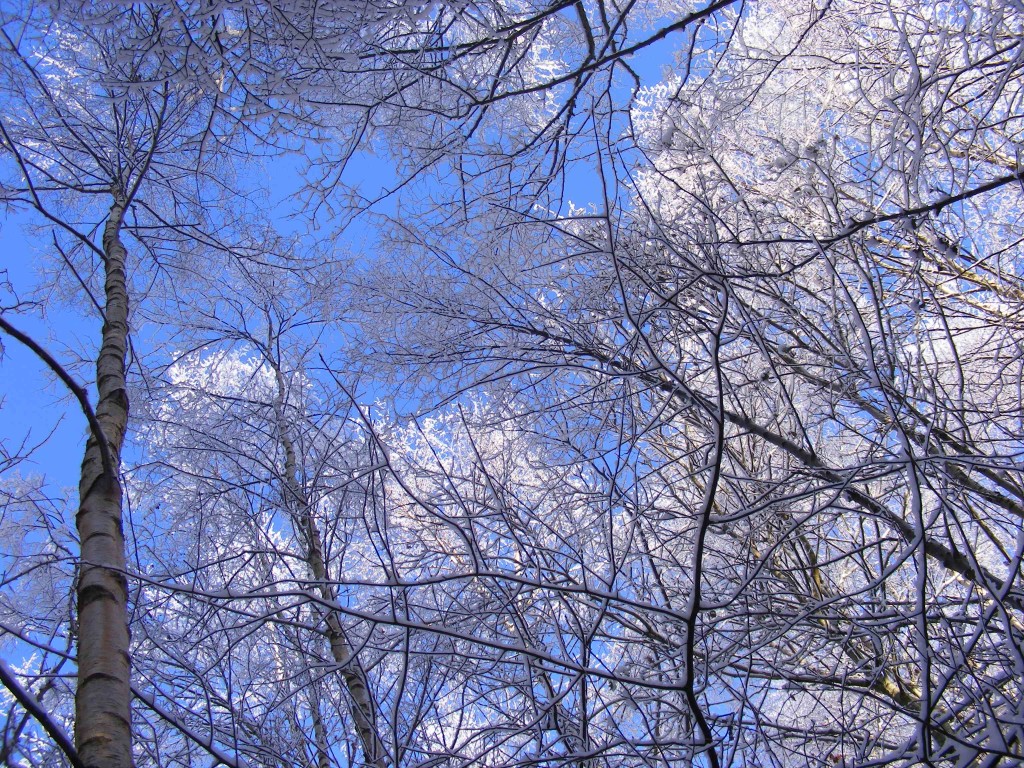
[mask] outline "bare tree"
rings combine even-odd
[[[374,514],[373,469],[360,465],[369,461],[356,425],[349,424],[347,398],[325,395],[310,359],[324,322],[319,315],[334,293],[309,281],[312,275],[326,281],[337,265],[276,258],[264,242],[260,258],[243,269],[225,270],[221,289],[193,303],[194,319],[178,336],[190,351],[175,361],[168,372],[170,379],[142,418],[150,464],[138,470],[136,482],[151,525],[180,532],[167,547],[147,540],[148,560],[161,565],[148,576],[155,621],[140,625],[153,657],[145,663],[159,696],[180,705],[179,686],[204,686],[205,647],[181,648],[189,634],[209,633],[223,637],[226,674],[253,675],[252,687],[264,689],[269,700],[280,698],[280,682],[241,662],[257,636],[278,648],[279,675],[308,681],[294,691],[306,709],[285,697],[276,706],[311,724],[313,760],[317,765],[337,764],[341,746],[357,744],[366,765],[392,765],[389,727],[364,660],[379,662],[379,642],[345,616],[338,587],[355,575],[341,561],[356,560],[363,516]],[[179,614],[188,631],[161,647],[161,615],[172,606],[191,606]],[[251,743],[233,747],[259,761],[259,749],[273,749],[277,763],[301,759],[287,754],[287,742],[272,746],[265,735],[253,735]],[[213,737],[223,742],[232,722],[237,727],[242,713],[225,713],[228,722],[216,725]],[[339,727],[324,707],[347,710],[349,724]],[[201,525],[175,511],[179,505],[198,510],[205,520]],[[237,611],[247,620],[223,625],[220,610]],[[230,595],[219,609],[213,593],[219,589]],[[190,675],[183,684],[173,679],[175,666]],[[287,251],[297,244],[279,243]]]
[[[1020,272],[1021,13],[1014,3],[765,2],[743,3],[401,4],[239,3],[199,14],[191,3],[166,4],[161,27],[205,63],[214,114],[276,114],[311,138],[306,196],[318,223],[341,229],[358,210],[377,228],[354,263],[276,280],[264,261],[226,290],[188,293],[190,310],[164,372],[168,395],[146,415],[151,464],[133,475],[146,517],[132,574],[140,583],[137,645],[152,733],[139,753],[188,765],[200,749],[234,764],[521,765],[1010,765],[1021,761],[1022,559]],[[6,148],[25,168],[16,199],[29,201],[52,165],[33,153],[55,145],[37,114]],[[364,145],[395,161],[387,201],[361,198],[342,173]],[[116,264],[123,212],[138,204],[132,172],[89,185],[119,211],[93,252]],[[113,103],[149,105],[153,89],[127,88]],[[22,71],[46,71],[23,54]]]
[[[1015,716],[1022,697],[1011,670],[1018,663],[1021,601],[1018,522],[1021,489],[1014,431],[1020,407],[1001,398],[1018,374],[1015,316],[1019,278],[1011,255],[1019,249],[1019,171],[1014,162],[1019,69],[1017,15],[999,6],[952,16],[874,5],[793,8],[763,4],[735,18],[725,43],[711,51],[715,69],[693,66],[674,80],[636,95],[632,149],[648,158],[641,166],[607,121],[594,142],[597,205],[557,218],[507,205],[455,220],[471,233],[468,242],[447,229],[393,223],[388,260],[367,279],[366,327],[393,362],[454,386],[434,393],[438,401],[459,399],[480,386],[511,402],[509,419],[551,419],[542,433],[575,446],[581,463],[596,455],[614,456],[621,514],[635,521],[629,550],[646,564],[642,581],[623,574],[606,589],[619,597],[643,586],[646,601],[672,611],[682,630],[662,648],[638,638],[675,673],[678,724],[629,739],[714,763],[743,761],[885,763],[943,760],[989,764],[1020,759]],[[666,703],[651,675],[636,681],[634,699]]]
[[[159,10],[127,8],[106,27],[92,28],[76,19],[51,17],[46,9],[30,7],[22,19],[4,19],[3,39],[5,114],[0,126],[8,178],[3,188],[7,205],[31,209],[51,240],[58,271],[72,293],[83,293],[103,323],[94,355],[97,401],[92,410],[84,387],[42,347],[4,319],[3,331],[31,347],[71,390],[89,419],[90,434],[82,463],[76,524],[80,544],[75,625],[77,673],[75,736],[77,759],[89,766],[127,766],[132,765],[128,614],[121,465],[129,414],[126,373],[130,334],[129,296],[145,283],[151,292],[169,265],[159,257],[175,247],[165,238],[159,240],[148,233],[163,230],[187,237],[195,222],[180,225],[181,217],[204,213],[204,200],[190,193],[189,185],[207,184],[199,167],[215,154],[204,146],[216,129],[216,100],[195,83],[175,78],[181,62],[165,47]],[[152,270],[138,266],[146,252],[155,257]],[[134,238],[140,252],[133,261],[127,239]]]

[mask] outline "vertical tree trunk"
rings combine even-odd
[[[125,205],[123,197],[116,196],[102,235],[105,258],[105,314],[97,363],[98,404],[95,413],[103,434],[91,434],[87,443],[80,476],[80,506],[76,521],[81,543],[81,563],[77,589],[78,627],[78,684],[76,694],[76,747],[87,768],[130,768],[132,763],[130,721],[129,640],[127,621],[127,592],[122,515],[122,494],[119,479],[120,458],[129,409],[125,377],[125,364],[128,330],[128,300],[125,265],[126,251],[120,237]]]

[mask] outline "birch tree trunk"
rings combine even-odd
[[[286,508],[304,545],[304,556],[320,594],[326,605],[332,605],[338,597],[330,582],[322,547],[320,533],[311,512],[309,499],[299,480],[297,458],[293,443],[286,428],[287,421],[284,413],[285,385],[283,374],[275,365],[274,369],[277,385],[274,407],[279,437],[285,456],[284,478]],[[355,654],[337,612],[333,608],[327,607],[325,620],[332,657],[336,663],[349,697],[350,710],[364,756],[364,764],[373,768],[388,768],[390,762],[376,726],[376,710],[365,671]]]
[[[80,481],[80,508],[76,520],[81,543],[81,563],[77,589],[78,625],[78,684],[76,694],[76,748],[88,768],[129,768],[132,764],[130,721],[129,642],[121,488],[119,478],[120,458],[129,409],[125,377],[125,364],[128,330],[128,300],[125,265],[127,253],[120,236],[126,203],[123,196],[116,194],[102,235],[105,260],[105,305],[101,344],[97,360],[98,405],[95,412],[102,432],[90,434],[83,460]]]

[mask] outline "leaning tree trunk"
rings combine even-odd
[[[325,606],[326,632],[332,654],[349,696],[349,707],[355,729],[364,754],[363,764],[372,768],[389,768],[391,761],[377,727],[375,702],[369,687],[367,674],[353,648],[337,611],[331,608],[338,596],[330,581],[322,546],[320,533],[313,518],[309,499],[299,480],[297,458],[294,446],[287,430],[284,409],[286,388],[283,373],[274,365],[278,389],[274,405],[279,437],[284,453],[284,503],[305,549],[304,556]],[[322,752],[320,758],[326,757]]]
[[[128,326],[128,299],[125,268],[126,250],[120,238],[125,206],[123,197],[116,197],[105,225],[102,244],[105,257],[105,302],[101,344],[97,359],[98,404],[95,413],[101,432],[89,436],[82,465],[77,525],[81,543],[81,563],[77,589],[78,631],[78,675],[75,738],[77,751],[87,768],[130,768],[132,763],[130,719],[129,642],[124,536],[122,526],[122,494],[119,476],[120,458],[129,409],[125,373]]]

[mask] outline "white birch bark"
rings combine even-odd
[[[129,406],[124,372],[128,332],[128,297],[126,285],[126,250],[120,238],[125,202],[122,196],[116,196],[103,231],[103,248],[105,256],[105,302],[101,344],[97,360],[97,383],[99,398],[95,414],[102,433],[89,435],[81,470],[80,501],[77,523],[81,544],[81,563],[77,589],[78,629],[78,684],[76,694],[75,746],[87,768],[130,768],[132,762],[130,719],[129,639],[121,487],[119,477],[120,455],[126,429]]]
[[[363,753],[365,765],[375,768],[388,768],[390,762],[376,726],[376,708],[368,685],[366,673],[355,654],[337,612],[327,607],[325,620],[332,657],[337,665],[349,697],[349,708]],[[285,386],[282,373],[274,366],[278,389],[274,405],[279,437],[285,456],[284,478],[285,492],[285,504],[304,547],[304,557],[309,567],[317,589],[326,605],[333,605],[337,597],[335,589],[330,582],[322,547],[320,533],[310,511],[310,502],[298,478],[297,459],[293,443],[288,433],[284,405]]]

